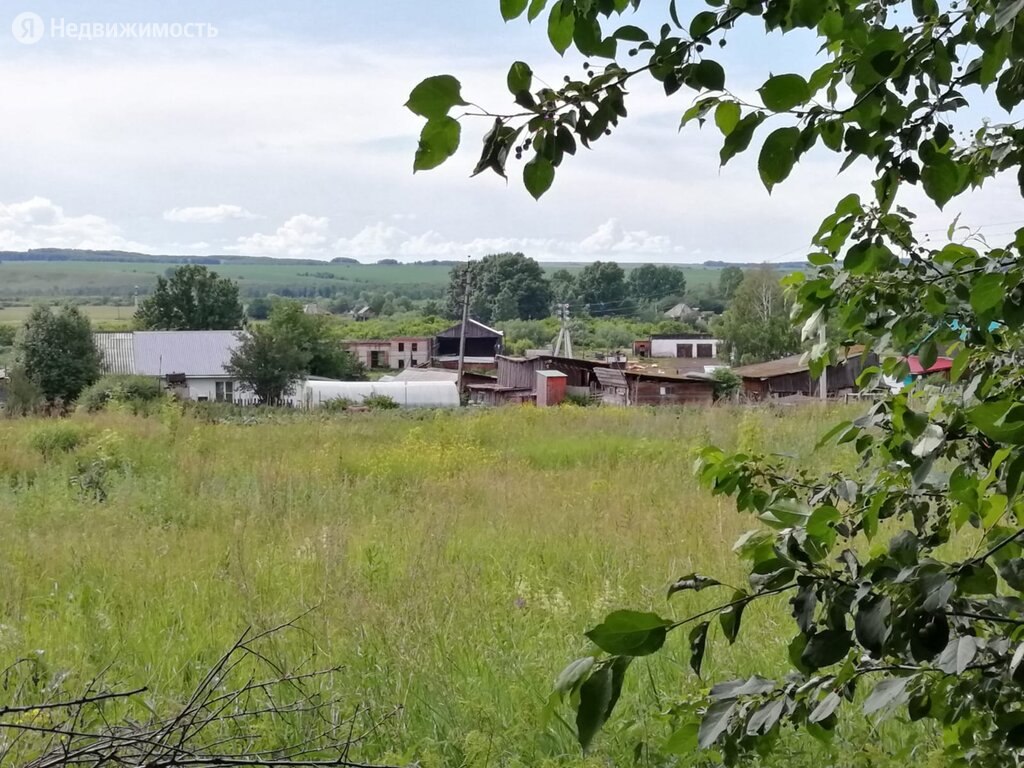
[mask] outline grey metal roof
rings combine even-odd
[[[134,334],[134,352],[136,373],[141,375],[164,376],[171,374],[184,374],[190,377],[225,376],[224,366],[230,361],[231,352],[239,345],[240,331],[141,331]]]
[[[399,381],[453,382],[457,382],[458,376],[456,371],[445,369],[427,368],[423,369],[415,368],[406,368],[393,377],[392,380]]]
[[[133,336],[132,332],[106,332],[94,334],[95,343],[102,355],[102,370],[107,373],[114,374],[135,374]]]

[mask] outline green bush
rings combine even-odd
[[[29,379],[22,366],[16,366],[10,370],[6,405],[5,409],[8,416],[27,416],[39,412],[43,404],[42,391]]]
[[[130,405],[133,411],[138,411],[140,405],[160,399],[163,395],[163,391],[158,380],[150,377],[127,375],[107,375],[82,391],[78,401],[78,409],[88,412],[95,412],[103,410],[112,403]]]
[[[400,408],[398,402],[391,397],[386,395],[374,394],[365,398],[361,404],[373,410],[392,410]]]
[[[714,395],[716,400],[725,399],[731,399],[741,390],[742,384],[742,379],[734,372],[728,368],[717,368],[712,375],[714,382]]]
[[[568,393],[564,399],[563,404],[581,407],[588,407],[596,404],[595,403],[591,396],[582,394]]]
[[[29,435],[29,446],[39,453],[47,460],[60,453],[69,453],[85,442],[87,435],[83,430],[75,425],[67,423],[54,423],[40,426]]]

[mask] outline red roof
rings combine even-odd
[[[911,374],[917,376],[939,372],[948,371],[952,368],[953,362],[952,358],[942,357],[937,358],[934,364],[929,368],[926,371],[921,364],[918,356],[912,355],[907,358]]]

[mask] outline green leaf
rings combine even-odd
[[[934,341],[928,341],[921,346],[918,352],[919,362],[926,371],[934,366],[938,358],[938,347]]]
[[[660,649],[665,641],[667,629],[672,623],[654,614],[627,610],[621,610],[609,614],[601,624],[585,634],[597,646],[608,653],[635,656],[649,655]]]
[[[971,287],[970,300],[972,307],[977,314],[982,315],[1000,306],[1005,296],[1004,279],[1001,274],[987,273],[979,276],[973,283]]]
[[[524,166],[524,184],[531,195],[538,200],[552,185],[555,174],[554,165],[547,158],[536,156]]]
[[[725,139],[720,155],[720,161],[723,166],[733,157],[747,149],[758,126],[764,121],[766,116],[763,112],[750,112],[737,123],[734,129]]]
[[[924,167],[921,174],[922,185],[925,192],[936,204],[940,209],[960,190],[960,171],[957,163],[946,154],[936,154]]]
[[[459,122],[453,118],[446,116],[432,119],[427,122],[422,130],[414,161],[414,172],[436,168],[443,163],[456,152],[460,144],[461,126]]]
[[[527,8],[529,0],[500,0],[501,15],[506,22],[514,19],[520,16]]]
[[[737,603],[722,610],[719,614],[719,621],[724,635],[731,645],[734,643],[739,633],[741,622],[743,612],[748,602],[737,602],[745,599],[749,594],[741,590],[734,593],[730,602]]]
[[[665,752],[675,755],[690,755],[698,749],[698,738],[700,722],[692,721],[687,723],[674,733],[666,743],[663,748]]]
[[[405,106],[414,113],[431,120],[446,117],[453,106],[462,106],[468,103],[461,98],[461,84],[457,79],[449,75],[440,75],[425,79],[414,88]]]
[[[811,91],[807,81],[799,74],[784,74],[770,77],[758,91],[765,106],[775,112],[785,112],[808,101],[811,97]]]
[[[855,619],[855,631],[858,642],[877,658],[881,656],[891,631],[890,623],[891,609],[891,600],[885,596],[874,595],[861,599]]]
[[[902,701],[907,687],[913,677],[885,679],[878,683],[864,702],[863,709],[864,714],[870,714],[894,705]]]
[[[788,702],[783,696],[769,702],[756,711],[747,721],[746,733],[751,736],[756,736],[766,734],[772,730],[779,721]]]
[[[710,623],[706,621],[699,624],[692,629],[689,635],[690,655],[690,665],[696,675],[700,676],[702,663],[706,648],[706,643],[708,631]]]
[[[966,411],[968,421],[984,434],[995,441],[1016,444],[1024,444],[1024,405],[1010,401],[1003,400],[983,403]]]
[[[725,83],[725,73],[723,67],[713,60],[704,59],[697,63],[692,70],[692,76],[694,81],[702,87],[708,90],[719,91],[724,89]]]
[[[721,582],[712,578],[693,573],[679,579],[670,586],[668,593],[669,596],[682,591],[700,591],[707,588],[720,585]]]
[[[777,500],[770,505],[765,513],[759,515],[761,519],[773,528],[782,529],[797,526],[802,526],[806,524],[811,514],[811,509],[805,502],[795,499],[784,498]]]
[[[796,147],[800,137],[800,130],[795,127],[783,127],[775,130],[768,136],[762,148],[758,162],[758,169],[762,181],[770,193],[775,185],[788,177],[796,161]]]
[[[738,705],[736,700],[727,700],[717,701],[709,707],[704,716],[698,732],[698,746],[702,749],[706,749],[715,743],[718,739],[729,727]]]
[[[643,42],[649,39],[647,32],[641,28],[631,25],[624,25],[614,32],[613,37],[619,40],[634,42]]]
[[[814,635],[809,639],[801,657],[802,662],[810,669],[815,670],[835,664],[844,659],[853,645],[849,631],[825,630]]]
[[[694,16],[690,23],[689,32],[691,38],[695,39],[703,37],[718,23],[718,17],[713,11],[702,11]]]
[[[582,749],[586,751],[603,725],[612,700],[613,690],[613,673],[610,666],[603,666],[584,682],[579,691],[580,698],[576,716],[577,738]]]
[[[529,22],[532,22],[540,16],[547,4],[547,0],[531,0],[527,16]]]
[[[515,61],[511,66],[507,76],[507,85],[509,90],[513,95],[517,95],[525,91],[527,92],[531,89],[533,73],[530,67],[525,62],[519,61]]]
[[[570,10],[563,14],[563,0],[558,0],[551,8],[548,23],[548,36],[552,46],[563,56],[572,43],[575,30],[575,14]]]
[[[567,693],[574,689],[588,675],[595,665],[595,657],[588,656],[571,662],[559,675],[554,684],[554,689],[557,693],[562,694]]]
[[[577,726],[577,738],[583,750],[587,751],[597,733],[603,725],[610,717],[620,696],[625,674],[633,658],[626,656],[620,656],[612,659],[591,676],[580,688],[576,722]]]
[[[833,714],[840,704],[842,700],[840,696],[833,691],[828,693],[823,699],[819,701],[808,717],[808,722],[813,723],[817,723],[828,718]]]
[[[733,132],[740,120],[741,114],[741,109],[738,103],[729,101],[718,103],[715,113],[715,123],[725,137]]]
[[[939,669],[949,674],[962,675],[970,665],[976,656],[978,648],[977,638],[967,635],[956,637],[955,635],[943,651],[936,663]]]

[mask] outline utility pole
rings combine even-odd
[[[460,394],[464,391],[464,380],[466,333],[469,316],[470,290],[470,280],[471,260],[467,265],[463,273],[464,277],[464,290],[462,314],[462,321],[460,331],[459,355],[457,381]]]
[[[560,329],[556,339],[553,352],[554,356],[561,356],[564,349],[564,356],[570,358],[574,356],[572,347],[571,332],[569,326],[569,303],[557,304],[557,311],[560,322]]]

